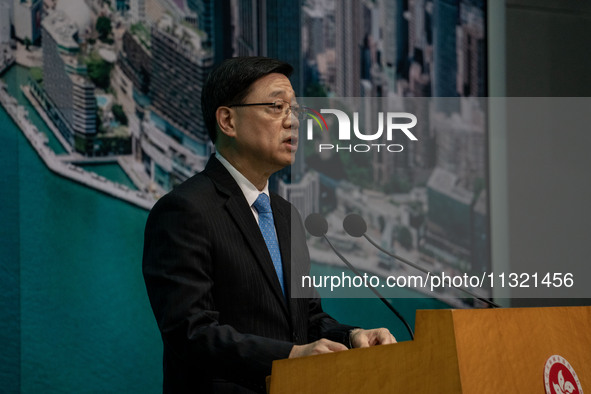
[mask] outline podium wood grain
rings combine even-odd
[[[270,394],[311,393],[482,393],[544,393],[544,368],[546,361],[551,355],[558,354],[568,360],[580,379],[583,391],[591,392],[591,307],[561,307],[557,308],[530,308],[471,310],[439,310],[417,311],[414,341],[296,359],[274,361],[270,385]]]

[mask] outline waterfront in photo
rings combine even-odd
[[[2,303],[13,310],[3,312],[12,318],[0,320],[3,341],[12,345],[9,352],[0,352],[0,381],[3,388],[10,387],[24,393],[107,392],[161,393],[161,341],[155,321],[150,309],[141,273],[143,229],[147,215],[146,211],[56,175],[49,171],[4,109],[0,107],[0,129],[2,145],[0,164],[2,171],[2,207],[11,211],[3,214],[3,233],[10,237],[1,249],[9,255],[3,255],[0,285],[4,292]],[[14,91],[13,81],[21,80],[28,70],[14,66],[3,77]],[[34,124],[42,131],[47,129],[32,108],[27,108]],[[119,172],[111,167],[105,175],[118,176]],[[60,149],[57,140],[52,143],[50,137],[50,147]]]
[[[4,82],[0,82],[0,102],[48,168],[53,172],[64,177],[147,210],[151,208],[155,202],[154,197],[137,188],[137,184],[131,188],[119,182],[119,179],[110,180],[94,172],[85,171],[80,165],[118,164],[128,174],[141,183],[138,179],[137,164],[132,164],[129,155],[111,155],[95,157],[85,157],[74,151],[58,130],[56,126],[37,100],[38,96],[30,88],[27,84],[28,80],[27,76],[22,74],[8,74],[7,82],[11,85],[11,89],[7,88]],[[52,132],[54,137],[58,139],[68,154],[56,154],[49,144],[49,136]],[[50,131],[45,126],[43,131],[39,130],[34,121],[29,115],[30,110],[36,111]],[[11,92],[18,88],[25,96],[11,96]]]

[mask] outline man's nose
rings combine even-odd
[[[290,111],[289,115],[285,118],[284,126],[287,128],[292,128],[297,129],[299,126],[299,119]]]

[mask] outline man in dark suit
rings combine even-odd
[[[292,71],[291,65],[269,58],[249,57],[228,59],[209,75],[202,93],[202,107],[205,121],[216,150],[203,172],[189,179],[160,200],[151,211],[146,225],[143,270],[149,297],[164,342],[164,391],[168,393],[193,392],[241,393],[264,392],[264,377],[270,374],[272,360],[345,350],[350,346],[359,347],[396,342],[386,329],[365,330],[340,324],[323,312],[319,298],[293,298],[291,285],[292,263],[306,271],[310,263],[301,220],[287,201],[268,191],[268,176],[292,163],[297,146],[297,106],[294,93],[288,78]],[[292,242],[300,243],[301,247],[291,247]]]

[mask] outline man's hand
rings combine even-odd
[[[377,345],[388,344],[396,343],[397,342],[394,336],[385,328],[381,328],[366,330],[358,328],[351,331],[350,336],[350,341],[353,348],[360,348],[373,346]]]
[[[293,358],[313,355],[336,352],[341,351],[347,350],[346,346],[340,343],[331,341],[323,338],[314,342],[304,345],[294,345],[289,355],[289,358]]]

